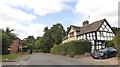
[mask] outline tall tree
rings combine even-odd
[[[41,43],[41,41],[42,37],[37,37],[37,39],[35,41],[35,46],[34,50],[39,51],[40,50],[41,52],[40,48],[42,48]]]
[[[32,35],[29,36],[23,40],[23,44],[24,46],[28,46],[29,48],[30,45],[34,45],[35,44],[35,40],[34,36],[30,36]]]
[[[11,33],[15,30],[14,29],[10,29],[8,26],[4,32],[9,36],[10,36],[11,44],[13,40],[17,38],[19,38],[14,34],[16,33]]]
[[[2,54],[7,54],[8,52],[9,54],[8,49],[11,43],[10,36],[9,37],[6,33],[2,33]]]
[[[43,36],[41,41],[42,49],[43,52],[49,52],[54,43],[53,37],[53,33],[52,30],[48,30]]]
[[[62,39],[65,35],[65,31],[63,27],[60,23],[55,24],[57,25],[53,25],[53,27],[51,29],[53,30],[54,38],[54,42],[55,40],[54,44],[59,45],[62,41]]]
[[[11,29],[8,27],[6,29],[6,33],[9,34],[13,31],[15,30],[13,29],[9,30]]]
[[[1,34],[2,40],[2,54],[7,54],[8,53],[8,49],[10,46],[13,40],[14,39],[18,37],[13,33],[12,34],[13,29],[9,30],[11,29],[7,27],[5,31],[3,29],[2,32],[2,36]],[[0,37],[0,39],[1,39],[1,38]]]
[[[43,52],[49,52],[51,48],[52,48],[54,44],[58,44],[57,45],[61,43],[62,42],[62,38],[63,38],[65,34],[65,30],[64,30],[62,25],[58,23],[54,25],[50,28],[52,29],[47,30],[44,34],[41,41],[42,48],[40,49],[43,49]]]

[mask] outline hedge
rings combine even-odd
[[[115,49],[115,43],[114,45],[113,40],[109,41],[105,41],[105,45],[108,47],[114,47]]]
[[[64,55],[70,55],[68,56],[74,57],[76,55],[84,54],[84,53],[92,51],[91,50],[91,44],[92,46],[91,42],[83,40],[79,40],[75,41],[71,41],[66,43],[64,43],[60,45],[54,45],[52,49],[51,47],[51,53],[54,54],[58,54],[66,56]]]

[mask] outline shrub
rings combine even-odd
[[[113,41],[105,41],[106,46],[109,47],[114,47],[115,49],[115,43],[114,45]]]
[[[59,54],[60,50],[59,52],[59,45],[54,45],[52,49],[51,47],[51,53],[54,54]]]
[[[71,57],[74,57],[76,55],[83,54],[87,52],[90,52],[91,50],[91,42],[82,40],[83,41],[80,40],[78,41],[72,41],[65,43],[64,43],[60,45],[54,45],[52,49],[51,50],[52,55],[53,54],[56,54],[65,55],[63,56],[68,55]]]

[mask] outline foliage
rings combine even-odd
[[[0,38],[2,41],[2,54],[8,54],[9,53],[8,49],[10,46],[12,42],[12,40],[13,40],[18,37],[13,33],[12,34],[13,28],[11,31],[10,28],[7,27],[5,31],[4,30],[0,30],[2,31],[1,37],[3,38]]]
[[[45,52],[45,53],[49,52],[49,51],[53,44],[52,31],[50,30],[48,30],[44,35],[42,38],[41,43],[41,48],[39,48],[43,51],[41,52]]]
[[[37,52],[39,52],[40,48],[42,48],[41,41],[41,37],[37,37],[36,41],[35,42],[35,46],[34,44],[35,48],[34,50]]]
[[[108,47],[114,47],[115,49],[115,43],[114,45],[113,40],[109,41],[105,41],[105,45]]]
[[[34,46],[35,42],[35,38],[33,36],[29,36],[23,40],[23,46],[27,46],[28,48],[31,47],[36,48]]]
[[[117,48],[119,56],[120,56],[120,29],[116,34],[115,38],[113,39],[113,43],[114,43],[116,48]]]
[[[2,46],[2,30],[0,28],[0,47],[3,47]],[[2,48],[1,48],[0,52],[0,56],[2,53]]]
[[[8,52],[9,54],[8,49],[11,43],[10,36],[9,36],[5,33],[3,33],[2,36],[2,54],[8,54]]]
[[[44,34],[41,40],[41,48],[40,49],[44,52],[50,52],[50,50],[53,46],[54,44],[58,44],[57,45],[61,43],[62,41],[62,39],[65,35],[65,30],[64,30],[62,25],[58,23],[58,24],[53,25],[51,28],[52,29],[47,29]]]
[[[8,60],[12,60],[17,59],[17,57],[21,54],[9,54],[5,55],[2,55],[2,60],[6,60],[7,57]]]
[[[64,30],[62,25],[58,23],[59,24],[53,25],[53,27],[51,29],[53,33],[54,44],[60,44],[62,41],[62,39],[65,35],[65,30]]]
[[[59,54],[59,47],[61,46],[57,45],[54,45],[52,49],[51,47],[51,53],[54,54]]]
[[[72,57],[76,55],[83,54],[87,52],[90,52],[91,50],[91,42],[85,41],[72,41],[65,43],[57,46],[56,44],[52,49],[51,47],[51,53],[54,54],[68,55]]]
[[[119,30],[120,32],[120,28],[114,27],[112,27],[112,28],[116,35],[118,32]]]

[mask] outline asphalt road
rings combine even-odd
[[[30,58],[28,60],[24,61],[9,63],[11,62],[7,62],[6,65],[8,64],[9,65],[14,65],[12,64],[17,65],[92,65],[92,64],[80,61],[70,58],[65,58],[67,57],[57,55],[53,55],[48,53],[44,54],[46,53],[35,53],[31,55],[30,54]]]

